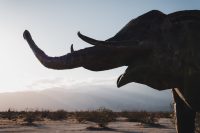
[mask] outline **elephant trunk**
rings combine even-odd
[[[90,70],[97,71],[112,69],[117,67],[129,65],[130,60],[133,60],[133,57],[138,58],[142,55],[148,55],[144,53],[146,49],[142,49],[139,47],[131,48],[127,49],[126,47],[122,48],[116,48],[100,46],[95,46],[75,51],[74,52],[73,45],[71,47],[71,53],[69,53],[65,55],[57,57],[50,57],[43,52],[35,43],[32,38],[29,32],[26,30],[23,35],[25,40],[27,41],[30,47],[37,58],[45,67],[52,69],[59,69],[57,70],[66,69],[71,69],[79,67],[83,67]]]

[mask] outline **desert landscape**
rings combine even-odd
[[[10,122],[1,120],[1,123],[0,132],[7,132],[30,133],[72,133],[70,132],[79,133],[88,133],[86,132],[93,133],[99,132],[106,133],[175,133],[175,131],[174,127],[171,123],[169,119],[163,118],[164,119],[160,119],[159,124],[160,122],[161,127],[154,127],[142,125],[140,123],[134,122],[113,122],[109,123],[108,127],[112,129],[104,129],[100,130],[96,129],[87,129],[87,127],[91,125],[95,125],[94,123],[90,123],[90,122],[83,124],[78,123],[71,121],[65,121],[67,120],[61,121],[48,121],[48,120],[40,122],[37,122],[38,125],[36,126],[25,126],[17,124],[14,122]]]
[[[151,113],[143,111],[139,112],[129,112],[125,111],[121,112],[112,112],[111,110],[103,108],[99,108],[101,109],[90,111],[67,112],[63,110],[53,111],[55,112],[45,111],[20,111],[20,112],[9,110],[5,112],[1,112],[0,127],[0,132],[4,132],[33,133],[72,133],[70,132],[79,133],[95,133],[99,132],[106,133],[175,133],[175,130],[172,118],[171,117],[171,113],[167,112],[157,112]]]
[[[0,133],[176,133],[175,124],[179,132],[194,133],[194,125],[195,127],[195,133],[200,133],[200,93],[199,89],[200,69],[200,1],[172,0],[165,1],[153,0],[126,0],[126,2],[122,0],[38,0],[0,0],[0,50],[0,59],[1,63],[0,68]]]

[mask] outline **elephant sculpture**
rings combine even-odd
[[[128,66],[125,72],[117,79],[117,86],[120,87],[131,82],[135,82],[147,85],[157,90],[173,89],[172,90],[175,102],[176,122],[176,128],[178,133],[194,133],[195,125],[195,118],[196,112],[200,111],[200,11],[196,10],[192,10],[180,11],[169,14],[165,14],[156,10],[152,10],[132,20],[115,35],[112,37],[104,41],[96,40],[86,36],[78,32],[78,36],[84,41],[92,45],[91,47],[74,51],[72,44],[71,49],[71,53],[57,57],[50,57],[43,52],[34,42],[29,31],[25,30],[23,36],[38,59],[45,67],[52,69],[71,69],[79,67],[83,67],[86,69],[94,71],[101,71],[115,68],[123,66]]]

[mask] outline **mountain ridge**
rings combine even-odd
[[[0,111],[9,109],[7,108],[12,108],[18,110],[24,110],[28,108],[31,109],[38,109],[40,110],[45,109],[54,110],[63,109],[68,111],[85,110],[95,109],[101,107],[112,109],[113,111],[134,110],[158,111],[170,111],[171,107],[172,99],[170,91],[157,91],[151,88],[144,86],[138,86],[134,88],[130,85],[120,88],[116,88],[112,86],[107,86],[95,85],[91,86],[87,85],[77,87],[67,88],[56,87],[39,91],[10,92],[8,93],[0,93]]]

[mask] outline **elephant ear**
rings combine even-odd
[[[117,81],[117,87],[120,87],[132,82],[134,82],[143,84],[147,83],[144,81],[146,81],[146,77],[143,70],[141,69],[145,69],[140,66],[135,67],[129,66],[128,67],[124,73],[125,74],[120,75]]]
[[[139,76],[144,74],[139,72],[142,70],[138,71],[137,70],[137,69],[141,69],[142,68],[137,66],[137,67],[128,66],[128,67],[124,73],[125,74],[120,75],[120,76],[117,81],[117,87],[120,87],[125,85],[131,82],[135,82],[140,83],[142,82],[140,77],[142,76]],[[144,76],[143,77],[144,79]]]
[[[145,65],[141,65],[143,66],[139,66],[135,67],[133,66],[128,66],[128,67],[125,72],[125,73],[120,76],[117,81],[117,87],[120,87],[132,82],[134,82],[146,85],[153,88],[158,90],[162,90],[169,89],[175,86],[177,80],[175,78],[177,77],[174,77],[168,73],[166,72],[159,72],[159,71],[156,67]]]

